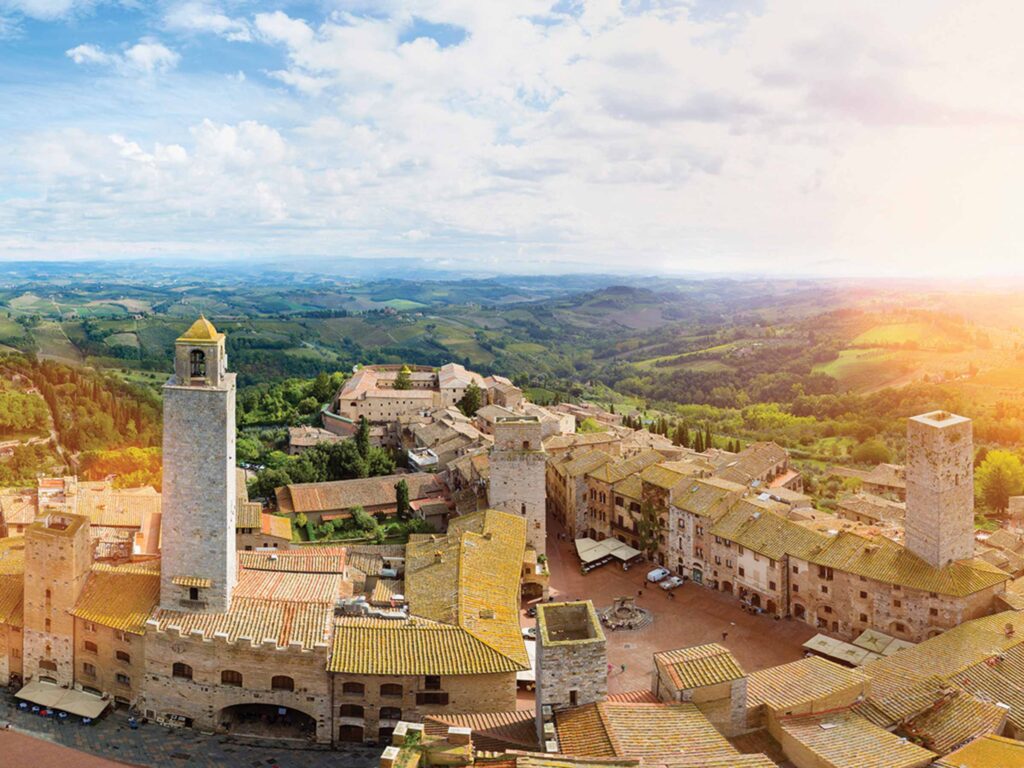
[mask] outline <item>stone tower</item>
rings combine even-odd
[[[536,669],[536,708],[539,737],[546,750],[553,737],[553,713],[561,709],[598,702],[607,697],[607,665],[606,640],[592,601],[578,601],[561,603],[539,603],[537,608]]]
[[[908,421],[907,440],[905,541],[908,549],[934,566],[941,568],[953,561],[974,557],[974,503],[972,426],[970,419],[942,411],[912,417]]]
[[[236,519],[235,414],[236,389],[235,374],[227,372],[224,335],[202,316],[175,344],[175,373],[163,387],[163,493],[161,529],[161,609],[214,613],[227,612],[236,580],[235,523]]]
[[[52,512],[40,518],[25,530],[24,618],[24,675],[26,680],[47,678],[61,685],[71,686],[75,678],[74,659],[74,618],[71,613],[88,577],[92,562],[92,547],[90,542],[88,517],[73,514]]]
[[[527,522],[527,542],[539,555],[546,554],[546,482],[545,477],[547,456],[542,443],[542,426],[539,418],[532,416],[511,416],[500,418],[494,426],[494,446],[490,454],[489,471],[488,503],[491,508],[524,516]]]

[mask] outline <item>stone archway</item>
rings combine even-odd
[[[732,583],[728,581],[724,581],[721,586],[721,590],[726,593],[731,594],[733,593],[733,587]]]
[[[245,703],[226,707],[219,712],[217,722],[222,729],[234,734],[273,739],[296,739],[311,740],[316,738],[316,720],[309,715],[293,708],[266,703]]]
[[[793,613],[794,617],[801,620],[805,620],[806,616],[806,610],[804,606],[798,603],[793,603]]]

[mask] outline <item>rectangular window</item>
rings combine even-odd
[[[866,597],[868,596],[866,591],[860,591],[859,596],[860,594],[860,598],[864,599],[868,598]]]
[[[859,617],[860,622],[865,624],[869,621],[867,615],[862,613]]]
[[[129,686],[131,682],[130,676],[119,672],[116,676],[116,682],[121,685],[125,686]]]
[[[933,608],[928,609],[931,616],[938,616],[938,609],[933,607]]]
[[[798,593],[799,591],[799,587],[797,584],[793,584],[792,586],[792,590],[794,593]]]
[[[738,551],[738,555],[742,556],[745,552],[744,547],[741,545],[737,545]]]
[[[900,600],[894,600],[892,605],[896,608],[900,608],[902,604]]]
[[[132,642],[132,638],[131,634],[123,631],[116,631],[115,634],[116,639],[122,642],[129,644]]]
[[[777,590],[776,589],[776,582],[772,581],[769,581],[769,589],[773,591]]]
[[[792,570],[793,574],[799,574],[799,568],[797,565],[793,565],[795,566],[792,566]]]
[[[88,662],[83,662],[83,672],[85,676],[90,677],[95,677],[96,673],[96,669],[94,665]]]
[[[424,677],[424,689],[432,691],[440,690],[441,686],[441,680],[440,676],[434,675],[428,675]]]
[[[832,607],[830,606],[824,606],[824,612],[830,614],[832,613]]]
[[[738,575],[742,577],[745,576],[745,571],[744,567],[740,566],[738,570]]]
[[[897,632],[905,632],[905,628],[904,624],[898,622],[895,624],[895,628]]]
[[[97,643],[89,641],[85,641],[83,645],[84,645],[84,650],[91,653],[96,653],[98,649]]]
[[[732,560],[728,559],[726,561],[726,565],[729,569],[730,568],[734,565],[733,564]]]
[[[828,589],[827,585],[823,585],[819,588],[823,594],[828,594]]]

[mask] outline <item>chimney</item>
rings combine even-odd
[[[447,739],[449,744],[458,746],[463,745],[469,745],[471,742],[471,729],[467,727],[461,727],[451,726],[448,730]]]
[[[400,751],[398,747],[390,746],[385,748],[380,758],[380,768],[394,768],[400,755]]]

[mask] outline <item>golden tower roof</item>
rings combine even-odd
[[[177,341],[190,342],[205,342],[216,341],[223,338],[223,334],[218,332],[211,322],[206,319],[203,315],[202,314],[182,336],[178,337]]]

